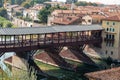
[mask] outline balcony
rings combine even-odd
[[[110,41],[108,42],[114,42],[116,40],[113,38],[114,39],[104,38],[105,43],[106,42]]]

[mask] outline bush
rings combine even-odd
[[[112,65],[110,64],[113,63],[113,59],[110,57],[109,56],[106,60],[106,62],[108,65]]]

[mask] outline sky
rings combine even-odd
[[[120,4],[120,0],[81,0],[81,1],[94,2],[98,2],[106,4]],[[67,0],[58,0],[56,1],[61,1],[65,2]],[[55,1],[57,0],[52,0]]]

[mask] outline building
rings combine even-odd
[[[53,7],[58,6],[56,5],[62,6],[66,3],[62,2],[60,2],[54,1],[50,2],[48,1],[43,3],[47,5],[48,5],[48,4],[52,6]]]
[[[66,3],[73,3],[74,1],[74,3],[78,1],[79,0],[66,0]]]
[[[30,7],[30,8],[23,11],[23,17],[28,17],[35,21],[36,21],[40,20],[38,19],[38,15],[39,11],[45,7],[43,4],[37,4],[32,7]]]
[[[92,20],[90,16],[81,12],[82,11],[76,10],[56,10],[51,13],[51,14],[48,18],[48,25],[50,26],[56,24],[54,25],[59,25],[57,24],[62,25],[68,25],[72,24],[70,25],[75,24],[92,24]]]
[[[99,14],[93,14],[89,16],[93,17],[92,18],[92,24],[101,24],[103,19],[107,17],[106,16]]]
[[[57,18],[52,21],[51,22],[52,25],[73,25],[80,24],[81,20],[80,17],[72,16],[69,16],[65,17]]]
[[[86,15],[82,17],[82,21],[81,24],[84,25],[91,25],[92,23],[92,17],[88,15]]]
[[[113,59],[114,60],[120,60],[120,16],[118,15],[114,16],[108,17],[104,19],[103,18],[102,25],[104,29],[103,34],[102,32],[103,41],[102,45],[103,57],[108,58],[109,57]]]
[[[120,80],[120,76],[119,78],[120,74],[120,67],[116,68],[114,68],[106,70],[99,71],[95,72],[87,73],[84,75],[90,80]]]

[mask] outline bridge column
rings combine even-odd
[[[16,54],[13,52],[6,53],[2,52],[0,52],[0,67],[10,78],[12,75],[12,74],[9,68],[5,65],[4,61],[6,60],[4,59],[7,59],[13,56],[14,55]]]
[[[74,70],[73,67],[74,66],[70,64],[65,61],[66,60],[62,58],[59,54],[63,48],[64,47],[58,46],[60,47],[52,47],[54,46],[50,47],[44,50],[48,53],[48,54],[55,62],[59,67],[70,70]]]
[[[78,59],[84,63],[90,64],[94,65],[95,63],[83,52],[84,48],[85,50],[86,44],[82,45],[78,45],[70,46],[68,48]]]
[[[29,75],[31,75],[32,70],[34,73],[35,71],[35,73],[37,77],[37,78],[42,77],[50,77],[40,69],[34,61],[33,58],[33,56],[36,51],[37,50],[31,50],[33,51],[28,51],[15,54],[18,56],[14,56],[13,59],[13,66],[17,67],[18,69],[16,70],[20,69],[25,70],[29,72]],[[16,72],[15,71],[15,73],[16,73]]]

